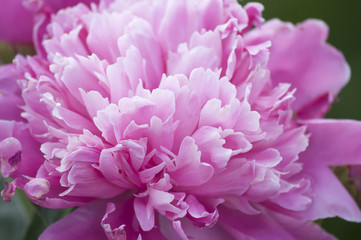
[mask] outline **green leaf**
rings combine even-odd
[[[0,200],[0,239],[13,240],[25,240],[38,239],[39,235],[50,225],[67,215],[73,210],[73,208],[63,209],[47,209],[34,204],[29,200],[22,190],[18,189],[17,190],[10,203]],[[4,179],[0,177],[0,189],[4,188]]]
[[[59,220],[70,213],[72,210],[72,208],[64,209],[50,209],[44,208],[34,204],[32,204],[34,211],[33,217],[31,221],[31,225],[29,226],[23,239],[24,240],[32,240],[32,239],[36,240],[45,229],[53,223]]]
[[[25,233],[24,237],[21,239],[26,240],[37,240],[40,234],[45,230],[46,226],[44,223],[44,222],[38,214],[34,214],[30,225]]]
[[[17,192],[10,203],[5,202],[1,197],[0,200],[0,239],[13,240],[17,240],[21,239],[25,232],[27,227],[30,223],[33,213],[32,208],[28,209],[28,207],[22,204],[21,196],[21,192],[17,190]],[[0,189],[3,189],[4,185],[4,179],[0,178]]]

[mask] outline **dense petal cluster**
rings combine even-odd
[[[45,28],[38,31],[38,55],[31,57],[16,56],[13,65],[0,67],[1,84],[0,141],[1,175],[15,179],[2,192],[3,199],[9,200],[17,187],[22,189],[33,202],[48,208],[80,207],[67,217],[48,228],[39,239],[295,239],[334,239],[311,221],[321,218],[336,216],[352,221],[361,221],[361,213],[351,197],[327,166],[361,163],[361,155],[358,142],[350,144],[346,139],[361,132],[360,122],[341,120],[321,120],[340,89],[349,79],[349,70],[341,53],[326,43],[327,27],[320,21],[310,20],[296,26],[276,20],[262,24],[262,5],[254,3],[242,7],[234,0],[153,0],[129,1],[113,0],[91,5],[80,4],[53,14]]]

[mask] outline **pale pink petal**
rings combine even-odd
[[[190,2],[182,1],[166,1],[164,6],[165,12],[163,17],[159,25],[158,35],[163,43],[165,48],[170,50],[174,52],[177,48],[177,45],[182,42],[185,42],[193,32],[193,31],[197,29],[198,25],[196,14],[196,9],[187,7]],[[173,26],[179,26],[176,28]]]
[[[232,155],[232,149],[228,149],[223,147],[226,141],[221,137],[221,133],[219,129],[205,126],[198,129],[192,136],[198,148],[201,153],[201,158],[202,162],[208,163],[217,169],[221,169],[225,167]]]
[[[120,54],[117,41],[120,36],[124,33],[124,28],[133,18],[128,14],[110,13],[104,12],[103,14],[95,13],[85,18],[89,33],[86,40],[90,51],[94,53],[102,59],[105,59],[110,62],[115,62],[117,58]],[[112,24],[111,23],[116,22],[123,25]],[[103,42],[103,44],[99,45],[98,42]]]
[[[246,192],[249,187],[251,181],[253,177],[253,168],[255,167],[244,159],[239,159],[235,158],[228,163],[227,168],[215,173],[211,179],[202,185],[193,187],[187,189],[187,192],[192,194],[196,196],[203,196],[205,197],[231,195],[240,196]]]
[[[177,185],[182,186],[193,186],[200,185],[209,180],[213,174],[213,168],[210,164],[201,162],[201,153],[198,149],[197,145],[195,144],[195,140],[189,137],[186,137],[181,144],[178,156],[176,156],[175,161],[175,166],[168,170],[172,178],[176,181]]]
[[[217,70],[221,60],[222,55],[221,44],[221,38],[219,33],[209,31],[203,34],[196,32],[194,32],[188,44],[184,43],[178,46],[177,52],[169,54],[169,57],[167,63],[167,74],[176,74],[181,73],[187,76],[193,71],[191,70],[201,67],[207,69]]]

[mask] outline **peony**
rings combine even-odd
[[[357,137],[361,132],[361,123],[356,121],[322,119],[339,91],[347,82],[350,72],[342,54],[326,43],[328,27],[319,20],[309,20],[296,26],[275,19],[262,24],[262,4],[252,3],[242,7],[234,0],[200,0],[196,1],[162,0],[120,1],[114,0],[88,6],[80,4],[52,15],[45,30],[35,30],[38,55],[31,57],[17,56],[13,64],[0,68],[2,114],[0,124],[1,175],[15,179],[1,192],[4,200],[10,200],[16,188],[23,189],[30,200],[46,208],[78,207],[74,212],[46,229],[40,239],[271,239],[335,239],[311,221],[336,216],[351,221],[361,221],[361,213],[354,201],[331,171],[328,166],[361,164],[361,153]]]

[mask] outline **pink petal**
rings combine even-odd
[[[196,32],[193,33],[188,45],[184,43],[179,45],[176,53],[170,53],[167,62],[167,74],[177,74],[181,73],[187,76],[195,69],[201,67],[207,69],[217,70],[220,63],[222,53],[221,48],[221,39],[219,33],[209,31],[203,34]]]
[[[275,83],[286,82],[290,82],[297,90],[295,95],[296,99],[294,107],[299,117],[304,117],[306,118],[323,116],[331,102],[340,90],[347,82],[350,76],[350,70],[342,54],[325,42],[328,34],[328,29],[324,22],[316,20],[309,20],[294,27],[290,24],[283,23],[278,20],[272,20],[263,25],[262,27],[250,33],[246,38],[248,43],[262,42],[260,41],[271,40],[272,44],[270,51],[271,52],[268,66],[270,70],[272,79]],[[329,94],[331,95],[331,99],[326,99],[322,105],[313,105],[313,103],[319,103],[321,97]]]
[[[17,139],[12,137],[8,137],[0,142],[0,148],[1,170],[1,175],[6,178],[8,177],[16,171],[17,171],[19,165],[21,160],[21,144]]]
[[[319,119],[317,120],[311,120],[303,121],[301,122],[307,126],[307,130],[311,135],[309,145],[305,152],[301,153],[300,157],[303,161],[311,164],[316,163],[322,165],[332,166],[347,165],[357,165],[361,164],[361,139],[359,142],[361,131],[361,122],[350,120],[341,120]]]
[[[31,180],[24,186],[24,191],[29,198],[39,200],[43,198],[43,195],[47,194],[49,192],[50,184],[46,179],[39,178],[35,178]]]
[[[105,212],[106,208],[106,203],[100,201],[96,201],[86,206],[80,207],[64,218],[53,224],[44,231],[39,238],[39,240],[75,240],[84,239],[93,240],[106,239],[106,236],[100,223]]]
[[[231,209],[225,208],[224,207],[219,209],[220,213],[219,225],[231,234],[234,239],[255,239],[259,240],[280,239],[305,239],[316,240],[320,239],[325,240],[334,240],[335,238],[331,235],[325,232],[316,224],[293,218],[282,215],[271,213],[273,212],[262,211],[262,214],[254,215],[248,215],[240,213]]]
[[[164,240],[166,239],[160,231],[159,228],[153,228],[152,230],[144,232],[140,228],[139,224],[137,222],[135,214],[134,216],[133,200],[129,199],[128,200],[124,199],[128,196],[123,196],[123,198],[114,199],[117,201],[107,203],[106,213],[101,221],[101,224],[109,240],[142,239],[146,240],[149,239]]]
[[[225,168],[228,162],[232,155],[232,149],[227,149],[222,146],[227,142],[221,137],[221,133],[219,129],[205,126],[198,129],[192,136],[196,143],[201,153],[201,161],[212,165],[216,169],[221,169]]]
[[[1,169],[2,173],[6,175],[10,174],[10,177],[15,178],[19,176],[24,175],[34,177],[38,169],[43,162],[43,157],[41,152],[39,143],[32,137],[29,130],[24,123],[20,122],[8,121],[0,120],[0,139],[1,140],[0,154],[2,157],[2,164],[6,165],[5,169]],[[8,146],[6,145],[11,144]]]
[[[68,0],[64,1],[52,0],[43,0],[47,5],[49,7],[56,12],[57,11],[63,8],[64,8],[68,7],[73,6],[79,3],[83,3],[89,5],[94,2],[98,4],[99,0]]]
[[[12,1],[4,0],[0,0],[0,6],[1,4],[0,13],[0,39],[4,41],[8,41],[14,43],[32,43],[32,37],[33,17],[34,17],[32,12],[24,7],[22,3],[24,0],[10,0]]]
[[[167,239],[178,240],[188,240],[192,239],[203,240],[218,240],[222,239],[233,240],[234,238],[225,230],[218,224],[217,224],[210,228],[204,227],[206,228],[200,228],[194,225],[190,220],[186,219],[182,219],[182,221],[176,221],[172,222],[165,218],[160,217],[160,230]]]
[[[197,145],[195,144],[195,140],[189,137],[186,137],[181,144],[178,156],[175,159],[175,165],[174,169],[169,169],[168,171],[172,179],[176,182],[178,186],[193,186],[200,185],[208,181],[212,177],[214,170],[212,166],[207,163],[201,162],[201,153],[198,149]]]
[[[196,197],[192,195],[188,195],[185,200],[189,206],[188,213],[191,217],[195,224],[200,226],[201,227],[212,227],[217,221],[219,216],[217,208],[217,205],[223,202],[225,200],[220,199],[216,201],[212,204],[207,204],[210,205],[214,205],[212,206],[207,206],[207,209],[206,208]],[[211,209],[211,211],[206,211],[209,209]],[[212,202],[210,201],[208,200],[208,202]]]
[[[125,170],[121,168],[121,162],[120,158],[122,157],[122,150],[125,148],[120,145],[118,146],[113,147],[115,148],[105,149],[101,151],[99,162],[99,169],[107,180],[116,185],[125,189],[129,188],[133,188],[137,186],[136,185],[130,181],[128,181],[126,175],[125,176],[126,172]]]
[[[1,195],[4,201],[9,202],[10,202],[12,197],[15,193],[16,187],[14,183],[14,181],[10,183],[6,181],[5,182],[5,186],[3,190],[1,191]]]
[[[154,208],[148,203],[147,199],[137,198],[135,198],[134,203],[134,208],[135,214],[142,229],[142,230],[147,231],[151,230],[154,226],[155,223]]]
[[[310,189],[311,193],[310,197],[312,201],[308,208],[301,212],[293,213],[296,217],[308,220],[314,220],[322,218],[334,217],[337,216],[345,219],[349,221],[354,221],[361,222],[361,212],[356,203],[338,179],[329,168],[318,162],[317,158],[310,162],[305,162],[303,169],[302,174],[311,181],[311,185]]]
[[[21,115],[20,117],[21,110],[19,106],[23,105],[23,101],[21,98],[21,91],[16,81],[21,75],[16,72],[16,67],[12,64],[0,66],[0,119],[7,120],[22,120]],[[2,6],[0,10],[0,17],[1,15],[1,10],[6,8]],[[2,33],[1,30],[1,18],[0,21],[0,33]],[[5,0],[7,4],[9,2]],[[16,2],[18,1],[13,1]]]
[[[251,163],[244,159],[238,158],[234,158],[228,163],[226,168],[221,171],[214,173],[211,179],[210,179],[202,185],[198,186],[194,186],[191,188],[187,188],[187,193],[197,196],[211,197],[212,196],[226,196],[230,195],[241,196],[249,187],[250,182],[253,177],[253,167]]]
[[[153,28],[148,22],[143,20],[144,19],[136,18],[124,27],[124,35],[121,36],[117,42],[121,55],[125,55],[125,51],[133,46],[138,50],[143,61],[141,65],[134,69],[132,74],[136,74],[140,69],[144,69],[144,75],[142,79],[145,88],[149,89],[153,89],[158,87],[159,83],[164,72],[163,66],[165,65],[163,58],[159,42],[157,40],[154,35]]]
[[[159,39],[161,39],[167,50],[176,51],[177,45],[182,42],[185,42],[191,35],[197,27],[197,19],[194,7],[188,9],[187,2],[175,1],[166,1],[164,8],[165,12],[159,26],[158,35]],[[190,9],[194,10],[191,13]],[[179,26],[175,29],[174,26]]]

